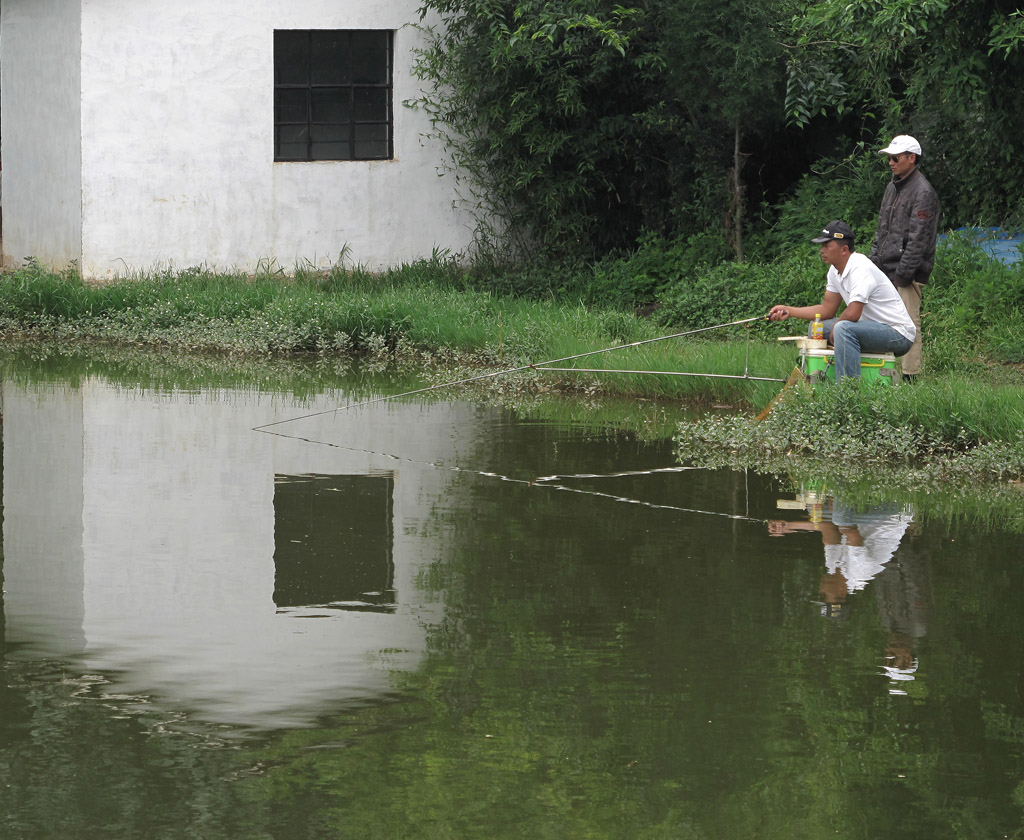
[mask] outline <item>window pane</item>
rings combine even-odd
[[[275,159],[282,160],[309,160],[308,129],[304,124],[303,126],[278,126],[276,130]]]
[[[288,84],[308,84],[308,69],[309,37],[308,32],[297,30],[279,30],[274,33],[275,38],[274,49],[275,84],[279,85]]]
[[[306,123],[309,118],[307,95],[307,89],[284,89],[275,91],[275,123]]]
[[[344,31],[314,30],[312,34],[311,75],[312,85],[349,84],[351,81],[349,69],[350,64],[349,33]]]
[[[351,94],[351,88],[324,88],[311,90],[312,102],[311,120],[316,123],[336,122],[347,122],[352,119]]]
[[[351,128],[350,124],[332,124],[328,125],[314,125],[311,129],[311,136],[314,143],[321,142],[330,142],[343,141],[348,142],[350,135]]]
[[[352,82],[366,84],[388,84],[389,56],[389,31],[357,31],[352,33]]]
[[[336,125],[314,125],[311,130],[312,136],[312,159],[317,160],[352,160],[350,137],[351,124]]]
[[[389,142],[389,130],[386,124],[380,125],[355,125],[355,159],[386,159],[390,157]]]
[[[324,161],[325,160],[353,160],[352,155],[350,153],[350,146],[348,142],[326,143],[318,143],[314,142],[312,145],[312,160]]]
[[[360,121],[374,121],[383,122],[388,120],[387,108],[389,91],[385,88],[355,88],[355,120]]]

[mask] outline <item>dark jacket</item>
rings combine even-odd
[[[922,173],[916,169],[905,179],[891,181],[886,189],[879,214],[877,231],[869,257],[890,279],[897,286],[907,286],[913,281],[926,284],[933,268],[940,209],[939,200],[934,190]]]

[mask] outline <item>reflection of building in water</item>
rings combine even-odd
[[[285,403],[280,396],[227,392],[169,395],[136,392],[89,379],[78,389],[51,387],[30,391],[4,384],[4,566],[7,645],[25,657],[81,657],[83,667],[114,679],[119,693],[155,694],[210,719],[256,725],[302,723],[340,702],[376,697],[392,689],[389,669],[415,666],[425,647],[426,627],[440,618],[441,605],[417,584],[425,567],[442,554],[437,529],[426,527],[434,505],[446,497],[454,472],[420,462],[458,462],[461,448],[478,446],[479,410],[465,405],[390,403],[311,419],[276,429],[340,445],[325,446],[253,431],[259,425],[344,404],[344,395],[330,394],[317,405]]]
[[[871,585],[876,591],[880,616],[888,632],[883,671],[890,680],[890,694],[905,694],[905,684],[915,679],[918,663],[915,652],[918,643],[927,633],[927,609],[930,597],[928,562],[904,543],[914,519],[910,510],[893,505],[853,508],[815,491],[799,493],[795,501],[779,500],[779,508],[806,508],[809,521],[792,522],[776,520],[769,523],[770,533],[779,536],[800,531],[820,531],[824,552],[825,570],[819,583],[818,602],[823,616],[834,619],[848,618],[852,595]]]

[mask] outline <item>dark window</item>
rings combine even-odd
[[[275,161],[348,160],[379,160],[393,158],[392,57],[392,32],[388,30],[277,30],[274,34],[275,90]]]

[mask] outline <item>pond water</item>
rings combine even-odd
[[[0,836],[7,838],[747,838],[1018,838],[1024,830],[1024,710],[1019,595],[1024,586],[1019,533],[954,517],[929,517],[899,501],[865,510],[779,476],[681,468],[668,438],[624,432],[556,412],[517,412],[434,395],[332,410],[382,393],[336,376],[300,393],[270,384],[178,384],[89,361],[65,372],[26,358],[4,362],[2,386],[3,580],[0,699]]]

